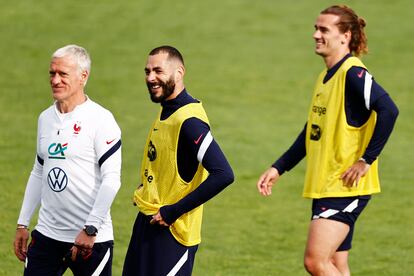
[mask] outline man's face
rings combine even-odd
[[[53,94],[53,98],[59,102],[65,101],[69,101],[73,97],[83,92],[83,88],[87,78],[88,74],[87,72],[79,72],[78,67],[71,57],[67,56],[59,58],[53,58],[51,62],[49,72],[50,78],[50,82]]]
[[[174,62],[168,59],[168,53],[160,53],[158,54],[149,56],[147,62],[145,69],[146,78],[145,78],[149,93],[152,101],[158,103],[168,99],[174,91],[175,87],[175,73],[176,67]]]
[[[316,54],[320,55],[323,57],[328,57],[336,54],[338,50],[342,49],[344,47],[348,47],[349,42],[346,38],[345,34],[341,33],[338,28],[337,24],[339,20],[339,16],[331,14],[320,14],[317,19],[315,25],[315,31],[313,37],[316,43],[315,50]]]

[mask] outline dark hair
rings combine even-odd
[[[161,53],[167,53],[169,59],[175,59],[179,60],[184,66],[184,60],[180,52],[175,48],[171,46],[165,45],[164,46],[160,46],[156,48],[155,48],[148,54],[151,55],[155,55]]]
[[[351,32],[351,39],[349,45],[351,52],[356,56],[360,56],[364,54],[368,53],[367,37],[364,31],[366,24],[365,20],[357,15],[352,9],[345,5],[334,5],[327,8],[320,13],[323,14],[331,14],[339,16],[339,21],[337,25],[339,29],[342,33],[349,31]]]

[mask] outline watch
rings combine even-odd
[[[95,226],[91,225],[85,225],[84,229],[83,229],[88,236],[96,236],[98,232],[97,228]]]

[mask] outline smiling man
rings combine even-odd
[[[161,104],[161,109],[150,130],[144,150],[141,169],[141,184],[134,193],[134,201],[139,210],[124,264],[123,275],[191,275],[196,252],[201,239],[201,227],[203,208],[203,203],[212,198],[234,181],[232,170],[211,132],[208,118],[201,103],[187,92],[184,85],[185,66],[182,56],[178,50],[170,46],[162,46],[151,50],[145,68],[146,83],[152,101]]]
[[[121,132],[112,114],[86,96],[85,87],[90,72],[91,62],[89,55],[85,49],[76,45],[69,45],[54,51],[49,68],[50,82],[54,104],[40,114],[38,121],[37,150],[34,166],[28,181],[18,222],[14,244],[15,253],[18,259],[25,262],[24,275],[62,275],[69,266],[75,275],[111,275],[113,247],[113,231],[110,213],[110,206],[120,186],[121,158]],[[32,238],[28,249],[27,246],[29,235],[28,227],[33,213],[40,204],[38,222],[31,234]]]
[[[310,224],[304,261],[307,271],[313,275],[350,275],[348,264],[348,255],[351,245],[355,221],[370,199],[372,194],[380,192],[377,158],[385,145],[391,133],[399,111],[383,88],[379,86],[358,57],[367,51],[367,39],[364,31],[365,21],[357,15],[348,6],[330,6],[321,12],[316,21],[313,37],[315,41],[315,53],[322,57],[326,66],[317,79],[306,125],[293,144],[272,166],[262,174],[257,183],[257,188],[262,195],[267,196],[271,194],[272,186],[284,172],[290,170],[306,156],[307,166],[303,196],[313,199],[312,210],[312,219]]]

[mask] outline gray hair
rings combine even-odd
[[[84,48],[77,45],[71,44],[73,45],[68,45],[58,49],[52,54],[52,59],[55,58],[61,58],[67,56],[68,56],[72,57],[75,62],[77,63],[79,71],[81,72],[86,71],[90,74],[91,65],[91,61],[90,57],[88,53]]]

